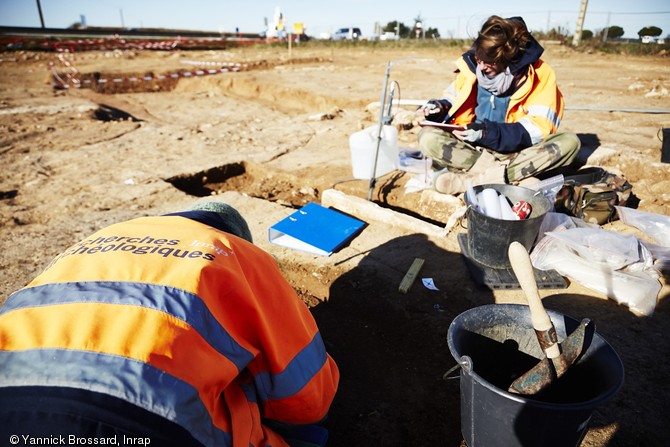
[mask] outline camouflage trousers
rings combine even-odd
[[[435,128],[423,127],[418,136],[419,148],[424,155],[431,158],[434,166],[441,168],[449,168],[454,170],[467,171],[472,167],[480,156],[483,150],[487,150],[502,164],[506,165],[506,176],[508,182],[515,182],[529,177],[533,177],[542,172],[569,165],[575,158],[581,146],[580,140],[574,133],[561,133],[553,134],[537,144],[512,154],[503,154],[481,147],[477,147],[456,138],[450,133]]]

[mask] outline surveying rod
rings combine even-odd
[[[376,182],[376,171],[380,146],[382,138],[382,134],[384,123],[384,115],[386,98],[389,78],[390,74],[391,62],[389,61],[386,68],[382,90],[380,105],[380,109],[379,124],[378,128],[376,149],[375,154],[372,171],[369,184],[367,201],[371,201],[373,192]]]

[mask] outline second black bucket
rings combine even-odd
[[[528,202],[532,208],[529,218],[522,220],[507,220],[490,217],[469,206],[466,214],[468,223],[468,244],[472,258],[486,267],[497,269],[506,269],[511,268],[507,253],[509,245],[513,240],[521,243],[529,252],[539,232],[544,215],[551,210],[552,203],[542,194],[530,189],[506,184],[487,184],[474,186],[475,194],[479,193],[485,189],[490,188],[505,196],[513,204],[520,201]]]
[[[448,345],[452,355],[460,365],[461,431],[468,447],[506,446],[571,447],[579,446],[587,431],[593,411],[613,397],[623,384],[624,376],[623,364],[614,349],[596,332],[589,341],[588,347],[580,359],[568,369],[566,373],[545,391],[535,396],[523,396],[510,393],[506,390],[514,379],[534,366],[544,357],[533,329],[528,306],[515,304],[492,304],[471,309],[457,316],[448,329]],[[577,320],[554,311],[547,310],[561,342],[580,325]]]

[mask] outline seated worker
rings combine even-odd
[[[540,58],[544,50],[529,32],[522,18],[516,17],[505,19],[492,15],[483,25],[471,48],[456,61],[457,77],[445,90],[443,99],[431,99],[424,107],[425,118],[430,121],[461,125],[467,129],[449,132],[433,127],[423,127],[418,136],[419,147],[422,153],[433,160],[434,167],[442,170],[435,173],[433,185],[437,191],[447,194],[464,193],[468,179],[475,185],[485,183],[513,183],[549,170],[571,164],[580,149],[580,141],[574,133],[557,133],[564,108],[563,97],[557,86],[554,70]]]
[[[108,226],[66,250],[26,287],[12,294],[0,311],[0,440],[14,439],[25,445],[48,438],[94,444],[177,446],[252,446],[321,445],[328,431],[316,424],[325,418],[338,387],[339,370],[327,352],[311,313],[282,275],[273,257],[254,245],[245,219],[233,208],[221,202],[202,202],[185,211],[154,217],[144,217]]]

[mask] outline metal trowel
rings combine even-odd
[[[559,344],[555,328],[540,299],[531,261],[526,248],[518,242],[512,242],[508,248],[509,259],[518,281],[527,299],[531,315],[531,321],[541,347],[546,356],[538,364],[515,380],[507,390],[512,393],[528,395],[537,393],[546,388],[563,375],[568,369],[585,352],[586,340],[591,340],[594,330],[594,324],[588,319],[582,319],[580,325]]]

